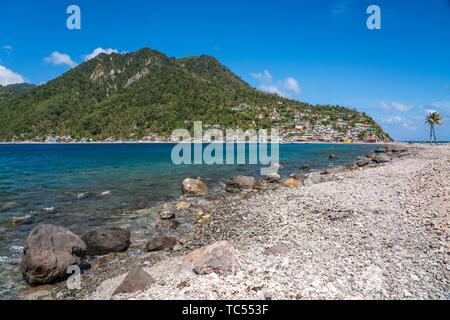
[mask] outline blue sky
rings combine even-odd
[[[58,76],[100,51],[131,52],[146,46],[176,57],[206,54],[213,55],[254,87],[314,104],[337,104],[354,108],[370,115],[394,138],[400,140],[423,140],[428,138],[428,131],[424,125],[424,117],[428,110],[437,110],[446,119],[436,134],[443,140],[450,140],[450,0],[412,1],[393,0],[385,1],[374,0],[262,1],[145,1],[131,0],[125,1],[20,1],[0,0],[0,84],[24,81],[40,84]],[[81,30],[68,30],[66,26],[66,8],[73,3],[81,8]],[[381,8],[381,30],[370,30],[366,27],[367,7],[374,4]]]

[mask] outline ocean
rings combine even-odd
[[[225,181],[235,175],[252,175],[259,178],[261,165],[176,165],[172,163],[171,154],[174,144],[20,144],[11,145],[2,144],[0,148],[0,299],[14,298],[19,291],[27,287],[21,277],[18,264],[20,260],[22,247],[30,231],[39,223],[50,223],[67,227],[80,236],[100,226],[114,226],[125,227],[132,232],[138,230],[157,218],[160,209],[165,202],[178,200],[181,195],[181,183],[186,177],[198,176],[203,178],[213,194],[224,192]],[[366,155],[379,146],[369,145],[306,144],[281,144],[280,149],[280,163],[284,166],[279,172],[282,177],[286,177],[293,172],[298,172],[299,166],[309,166],[314,170],[335,166],[351,164],[359,155]],[[1,207],[10,202],[17,202],[19,206],[7,209]],[[43,208],[56,207],[57,213],[44,213]],[[336,154],[338,159],[333,161],[328,159],[329,154]],[[24,224],[12,224],[18,219],[24,219]],[[147,209],[145,213],[135,214],[138,209]],[[104,191],[110,191],[110,194],[102,195]],[[152,237],[151,232],[146,237]]]

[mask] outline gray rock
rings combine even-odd
[[[93,256],[100,255],[104,255],[113,252],[121,252],[127,249],[130,244],[130,232],[119,228],[102,228],[90,232],[85,235],[83,239],[87,246],[87,251],[89,255]]]
[[[367,165],[372,162],[372,159],[368,158],[363,158],[357,161],[357,165],[360,167],[363,167]]]
[[[161,237],[157,237],[148,241],[146,245],[145,250],[150,252],[153,251],[157,251],[167,249],[171,249],[177,244],[177,240],[176,239],[172,237],[163,236]]]
[[[47,284],[66,277],[67,268],[72,265],[77,265],[81,263],[81,259],[86,255],[87,248],[85,243],[76,235],[66,228],[58,226],[46,224],[42,224],[32,230],[27,239],[24,248],[24,254],[20,263],[20,271],[27,282],[34,285],[43,284]]]
[[[330,160],[337,160],[338,158],[336,155],[332,154],[327,158]]]
[[[252,191],[255,183],[255,178],[250,176],[235,176],[226,182],[226,191],[230,193],[248,192]]]
[[[175,212],[169,210],[165,210],[160,213],[160,218],[164,220],[167,220],[175,218]]]
[[[267,248],[264,253],[266,255],[283,255],[288,253],[289,252],[289,248],[287,246],[283,244],[278,244],[280,245],[277,245]]]
[[[322,176],[320,172],[314,172],[309,174],[308,174],[305,180],[305,185],[309,185],[321,183],[322,179]]]
[[[123,281],[116,289],[113,294],[113,296],[117,294],[126,293],[131,293],[138,292],[143,290],[151,284],[156,282],[156,280],[146,272],[143,270],[142,266],[138,266],[131,270]]]
[[[391,160],[391,158],[386,154],[381,153],[377,155],[373,160],[374,162],[379,163],[383,163],[390,162]]]
[[[194,196],[192,197],[199,196],[204,196],[208,194],[209,192],[208,188],[203,182],[198,179],[190,178],[186,178],[182,183],[182,193],[188,196]]]

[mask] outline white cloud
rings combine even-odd
[[[381,121],[389,125],[393,125],[395,128],[402,127],[408,130],[416,130],[420,127],[417,125],[417,120],[421,120],[416,117],[412,118],[416,121],[411,121],[413,120],[403,118],[399,116],[392,116],[392,117],[385,119]]]
[[[82,56],[82,58],[86,61],[94,58],[100,54],[104,53],[109,55],[110,54],[114,53],[118,53],[118,50],[110,48],[106,49],[104,49],[100,47],[98,47],[91,53],[87,55]]]
[[[403,121],[403,119],[399,116],[395,116],[391,117],[385,120],[386,123],[399,123]]]
[[[13,50],[12,46],[8,45],[6,45],[2,47],[4,48],[2,49],[9,50]]]
[[[407,105],[397,102],[391,102],[391,105],[396,109],[401,112],[406,112],[411,110],[415,108],[415,106],[413,105]]]
[[[437,112],[437,110],[431,109],[425,109],[425,112],[428,114],[432,113]]]
[[[7,85],[12,84],[21,83],[25,82],[24,78],[19,74],[0,65],[0,85]]]
[[[301,94],[301,90],[299,86],[298,81],[291,77],[286,78],[283,82],[279,81],[276,83],[273,82],[273,78],[271,74],[268,70],[264,70],[264,72],[254,73],[250,74],[253,78],[260,81],[258,88],[264,91],[271,93],[277,94],[283,97],[289,98],[292,96],[288,92],[292,92],[297,94]]]
[[[69,55],[60,53],[58,51],[54,51],[49,57],[45,57],[44,60],[45,62],[50,63],[54,65],[67,65],[71,67],[72,68],[76,66],[77,64],[73,61]]]
[[[440,101],[436,102],[434,102],[430,105],[435,108],[439,108],[450,109],[450,101]]]
[[[381,102],[379,106],[379,108],[386,112],[389,112],[392,108],[392,107],[384,102]]]
[[[264,73],[252,73],[250,74],[253,78],[264,81],[271,82],[272,82],[272,76],[268,70],[265,70]]]
[[[277,86],[272,84],[273,85],[265,85],[263,84],[258,87],[262,90],[270,93],[279,94],[277,95],[287,98],[291,97],[289,95],[289,94],[283,91]]]
[[[301,92],[298,82],[294,78],[290,77],[286,79],[285,78],[284,84],[285,88],[289,90],[293,91],[298,94],[302,93]]]

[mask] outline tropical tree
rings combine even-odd
[[[425,124],[430,126],[430,143],[432,143],[433,135],[434,137],[435,144],[437,144],[437,138],[435,132],[435,124],[442,125],[442,122],[443,118],[436,112],[431,112],[426,116],[426,120]]]

